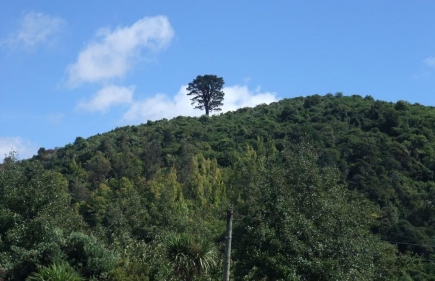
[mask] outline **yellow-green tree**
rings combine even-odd
[[[226,200],[226,192],[221,169],[218,167],[216,159],[206,159],[201,155],[195,155],[192,160],[193,164],[192,165],[193,170],[188,185],[189,195],[199,207],[211,205],[215,206],[218,205]]]

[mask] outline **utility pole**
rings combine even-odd
[[[223,281],[229,281],[230,275],[230,270],[231,250],[232,231],[232,227],[233,211],[231,210],[227,210],[226,216],[227,222],[226,226],[225,247],[224,268],[223,277]]]

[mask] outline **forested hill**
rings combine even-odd
[[[65,261],[84,277],[94,276],[101,280],[210,280],[220,275],[220,263],[225,227],[224,210],[229,206],[235,207],[234,276],[238,280],[435,280],[435,108],[401,101],[394,103],[374,100],[371,96],[345,96],[338,93],[295,98],[209,117],[205,115],[198,118],[180,116],[171,120],[165,119],[136,126],[128,126],[86,139],[79,137],[71,144],[55,149],[40,149],[33,159],[18,162],[10,156],[0,168],[0,226],[0,267],[6,268],[9,280],[20,280],[32,272],[61,260]],[[208,268],[186,268],[171,259],[171,245],[179,241],[217,249]],[[74,251],[80,246],[94,249],[80,256],[81,262]],[[25,191],[6,191],[10,183],[27,187]],[[52,179],[48,187],[43,187],[46,181],[42,176]],[[39,229],[41,221],[47,224],[44,231]],[[29,204],[26,209],[15,204]],[[325,215],[316,216],[320,209]],[[62,219],[55,219],[61,213]]]

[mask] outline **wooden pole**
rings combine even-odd
[[[228,210],[226,214],[227,222],[226,229],[226,233],[225,240],[226,238],[225,245],[225,251],[224,264],[223,281],[229,281],[230,274],[230,270],[231,250],[232,230],[232,226],[233,212],[232,210]]]

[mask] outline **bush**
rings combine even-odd
[[[82,273],[82,275],[88,278],[93,276],[98,277],[107,276],[109,272],[115,268],[116,258],[113,253],[104,247],[94,236],[90,236],[82,233],[74,232],[73,231],[67,239],[64,251],[69,262]]]
[[[57,264],[55,263],[48,267],[44,267],[40,269],[37,273],[34,273],[25,280],[28,281],[85,281],[68,263],[62,262],[64,263]]]

